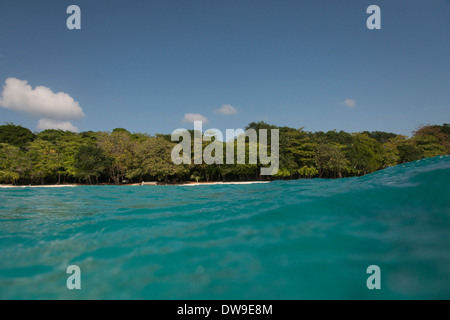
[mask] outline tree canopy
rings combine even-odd
[[[111,132],[89,132],[76,133],[59,130],[45,130],[35,134],[28,129],[11,123],[0,126],[0,183],[24,184],[35,183],[109,183],[120,184],[126,182],[159,181],[168,183],[192,180],[198,181],[255,180],[264,179],[335,178],[363,175],[391,166],[428,157],[450,154],[450,128],[449,124],[424,126],[415,130],[411,138],[404,136],[381,131],[352,133],[342,131],[308,132],[300,128],[280,127],[263,122],[252,122],[245,129],[267,129],[270,138],[270,130],[279,129],[279,170],[274,176],[260,176],[260,169],[264,166],[258,157],[257,163],[249,163],[249,154],[250,142],[245,141],[245,164],[216,164],[198,163],[175,165],[171,159],[171,152],[175,144],[170,138],[170,134],[157,134],[153,136],[143,133],[132,133],[122,128],[115,129]],[[211,148],[210,143],[219,143],[218,148],[223,150],[222,157],[226,158],[226,148],[223,142],[203,140],[202,149]],[[238,149],[236,138],[234,144],[234,155]],[[268,151],[272,142],[268,138]],[[258,143],[254,148],[264,147]]]
[[[0,126],[0,143],[5,143],[9,144],[13,146],[21,147],[34,140],[35,136],[30,130],[19,125],[15,125],[11,123],[9,123]]]

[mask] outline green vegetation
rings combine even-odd
[[[34,140],[35,136],[30,130],[21,126],[17,126],[11,123],[6,123],[8,124],[0,126],[0,142],[9,144],[13,146],[21,147]]]
[[[208,164],[174,165],[171,160],[171,152],[176,143],[170,141],[170,135],[158,134],[154,136],[138,133],[132,133],[122,128],[115,129],[111,132],[91,132],[75,133],[58,130],[47,130],[34,134],[28,129],[10,123],[0,126],[0,183],[24,184],[63,183],[85,183],[89,184],[108,183],[120,184],[125,182],[136,183],[143,181],[179,182],[188,181],[215,181],[310,178],[316,177],[327,178],[336,178],[362,175],[391,166],[428,157],[450,154],[450,128],[449,124],[424,126],[413,133],[411,138],[391,133],[377,131],[373,132],[349,133],[342,131],[312,132],[286,127],[279,127],[262,122],[249,124],[246,129],[280,129],[280,146],[279,150],[280,166],[278,173],[273,176],[260,176],[261,163],[248,164],[248,142],[246,152],[246,164]],[[203,141],[203,149],[212,143]],[[224,144],[224,154],[226,158],[226,149]]]

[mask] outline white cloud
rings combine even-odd
[[[224,115],[230,115],[237,114],[238,112],[234,107],[228,104],[224,105],[223,104],[220,108],[215,110],[216,113]]]
[[[29,115],[64,121],[82,119],[85,115],[81,107],[70,95],[62,92],[55,93],[48,88],[43,86],[37,86],[34,90],[25,80],[21,80],[14,78],[8,78],[5,83],[0,101],[0,106],[9,109],[29,114]]]
[[[204,123],[208,123],[208,119],[204,116],[200,114],[188,113],[184,115],[183,122],[186,123],[194,123],[194,121],[201,121]]]
[[[78,128],[68,121],[57,121],[49,119],[42,119],[38,121],[37,130],[55,129],[59,130],[58,129],[66,131],[79,132]]]
[[[356,101],[352,99],[345,99],[344,101],[344,105],[350,108],[355,108],[356,106]]]

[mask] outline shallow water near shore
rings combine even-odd
[[[0,190],[0,299],[420,299],[450,299],[450,156],[426,159],[386,169],[366,176],[334,180],[318,179],[273,182],[266,184],[179,186],[82,186],[71,188],[6,188]],[[66,268],[74,264],[81,268],[81,290],[68,290]],[[366,268],[377,264],[381,270],[381,290],[368,290]]]

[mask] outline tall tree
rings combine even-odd
[[[450,154],[450,130],[448,126],[444,124],[443,126],[433,125],[424,126],[420,128],[414,132],[413,140],[416,144],[423,152],[425,157],[432,157],[438,155],[446,154]]]
[[[6,143],[12,145],[12,146],[23,147],[28,143],[34,140],[35,136],[30,130],[19,125],[15,125],[11,123],[9,123],[0,126],[0,143]]]
[[[393,139],[392,140],[392,141],[396,146],[399,152],[399,163],[404,163],[414,161],[423,158],[423,150],[418,147],[412,139],[408,139],[404,136],[399,136]]]
[[[132,147],[131,136],[129,132],[124,129],[116,129],[111,133],[103,133],[99,138],[98,145],[102,150],[108,158],[112,159],[110,166],[109,165],[110,176],[116,184],[120,184],[124,178],[127,171],[130,168],[132,160]]]
[[[186,165],[175,165],[171,159],[171,152],[175,144],[166,140],[162,137],[151,137],[141,142],[138,146],[138,151],[134,154],[139,158],[138,162],[140,166],[138,168],[140,177],[151,177],[157,180],[168,182],[169,178],[179,176],[188,175],[188,170]]]
[[[53,129],[48,129],[37,134],[37,138],[51,143],[54,147],[57,153],[57,159],[58,165],[57,169],[58,183],[61,183],[61,176],[64,180],[74,178],[76,173],[75,162],[75,156],[80,146],[90,142],[90,140],[85,141],[81,135],[73,132]]]
[[[0,181],[15,184],[19,179],[24,178],[26,174],[29,170],[31,165],[30,160],[27,156],[19,147],[11,145],[4,143],[0,143]]]
[[[401,138],[403,137],[399,135],[396,136],[391,138],[386,142],[383,143],[381,147],[382,164],[383,168],[394,166],[400,163],[401,159],[400,154],[397,143],[395,142],[400,142],[405,138]]]
[[[51,143],[45,140],[40,139],[36,139],[28,145],[28,153],[32,161],[31,178],[32,181],[40,181],[43,185],[46,178],[54,179],[57,174],[57,170],[60,166],[60,156],[57,152],[55,146]]]
[[[345,146],[335,143],[321,143],[316,146],[315,160],[315,164],[318,171],[319,177],[329,177],[333,178],[342,177],[342,173],[345,171],[348,165],[348,161],[343,150]]]
[[[314,159],[316,144],[310,138],[307,133],[302,130],[304,129],[294,129],[284,127],[280,129],[280,167],[288,169],[291,172],[297,172],[297,170],[305,166],[314,166]]]
[[[81,145],[78,150],[74,157],[75,161],[75,176],[85,181],[90,184],[94,183],[93,179],[95,178],[96,183],[98,183],[98,179],[105,170],[111,165],[111,161],[98,146],[94,145]]]
[[[447,154],[447,151],[445,146],[441,144],[439,140],[436,136],[432,135],[425,134],[423,135],[417,135],[413,137],[413,140],[417,147],[423,152],[423,156],[426,157],[433,157],[435,156]]]
[[[350,162],[350,166],[353,167],[357,174],[361,175],[375,171],[382,167],[381,144],[374,139],[370,138],[366,134],[358,133],[354,133],[353,136],[353,140],[352,144],[348,147],[348,157]]]

